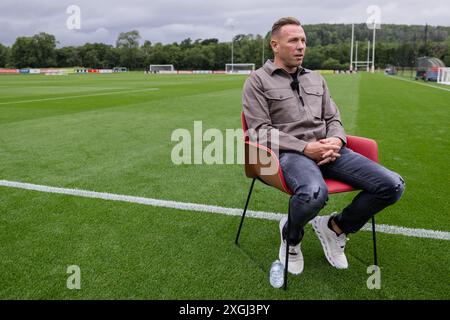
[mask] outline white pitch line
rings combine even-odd
[[[98,192],[85,190],[55,187],[4,180],[0,180],[0,186],[22,189],[51,193],[62,194],[99,199],[134,203],[158,207],[172,208],[173,209],[211,213],[215,213],[234,216],[240,216],[242,213],[242,209],[183,202],[164,200],[142,197]],[[450,232],[400,227],[381,224],[377,224],[376,227],[377,232],[421,238],[427,238],[443,240],[450,240]],[[250,217],[271,220],[280,220],[283,214],[281,213],[247,210],[247,216]],[[371,225],[367,224],[361,229],[365,231],[371,231]]]
[[[419,82],[418,80],[416,81],[411,80],[407,79],[404,79],[397,76],[393,77],[392,78],[409,82],[429,87],[443,90],[448,91],[450,91],[450,89],[445,88],[432,85],[424,83]]]
[[[101,93],[82,95],[67,96],[61,97],[47,98],[28,100],[15,101],[7,102],[0,102],[0,105],[11,104],[16,104],[34,102],[44,101],[59,100],[75,98],[81,98],[95,96],[109,95],[114,94],[127,93],[131,93],[149,91],[156,91],[160,89],[158,88],[147,88],[147,89],[118,91]]]

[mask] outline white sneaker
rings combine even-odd
[[[326,258],[330,264],[336,268],[341,269],[348,269],[348,262],[344,252],[347,239],[345,234],[343,232],[341,235],[337,236],[335,232],[328,227],[328,222],[331,216],[330,215],[326,216],[316,216],[312,221],[312,226],[322,245]]]
[[[304,261],[302,253],[300,247],[301,243],[297,244],[299,245],[294,246],[290,245],[289,248],[289,252],[288,271],[293,274],[298,275],[303,271],[304,265]],[[286,253],[286,242],[283,238],[283,234],[282,230],[287,221],[287,217],[283,217],[280,221],[279,226],[280,232],[281,242],[279,250],[279,258],[283,265],[285,265]]]

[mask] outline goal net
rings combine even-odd
[[[129,70],[125,67],[114,67],[113,70],[113,72],[126,72]]]
[[[450,68],[446,67],[448,68],[439,68],[438,70],[437,83],[446,84],[446,85],[450,85]]]
[[[160,65],[152,65],[154,64],[150,65],[149,70],[152,73],[175,73],[174,67],[172,64]]]
[[[255,70],[255,64],[251,63],[236,63],[232,64],[226,64],[225,69],[226,73],[229,74],[249,74],[253,71]]]

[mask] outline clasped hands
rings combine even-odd
[[[312,142],[308,143],[303,152],[306,156],[315,161],[319,166],[328,163],[335,161],[340,156],[339,151],[342,147],[342,143],[341,139],[334,137],[329,137],[331,138],[322,139],[316,142]]]

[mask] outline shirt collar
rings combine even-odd
[[[268,74],[271,75],[277,70],[283,70],[283,69],[279,67],[270,59],[268,59],[264,65],[263,67]],[[300,66],[300,70],[299,70],[298,74],[301,75],[308,73],[309,73],[309,70],[304,68]]]

